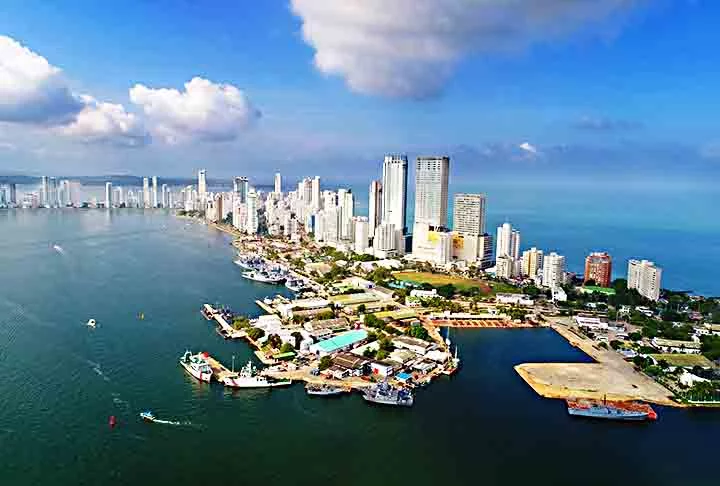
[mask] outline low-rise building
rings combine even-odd
[[[322,356],[346,349],[350,349],[353,345],[367,338],[367,331],[361,329],[359,330],[352,330],[314,344],[309,347],[309,352]]]
[[[496,303],[503,304],[530,306],[534,305],[534,301],[527,295],[523,294],[501,293],[497,293],[495,299]]]
[[[659,338],[652,338],[651,344],[657,349],[663,352],[668,353],[696,354],[700,354],[701,350],[701,345],[699,342],[674,340]]]
[[[390,362],[382,361],[378,362],[371,362],[370,367],[372,374],[381,377],[386,377],[391,376],[394,372],[394,364]]]
[[[607,331],[609,327],[607,320],[597,317],[580,316],[576,316],[575,319],[576,324],[581,328],[594,331]]]
[[[420,355],[424,355],[432,346],[432,344],[424,340],[408,336],[399,336],[394,338],[393,338],[392,342],[395,347],[401,349],[406,349],[416,354]]]
[[[315,320],[305,323],[303,327],[312,337],[317,338],[324,337],[330,334],[337,332],[348,330],[349,326],[348,321],[344,318],[332,318],[334,319]]]

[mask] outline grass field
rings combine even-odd
[[[374,314],[376,318],[383,319],[389,317],[393,319],[398,320],[407,319],[417,317],[417,313],[412,310],[401,310],[399,311],[389,311],[379,312]]]
[[[696,366],[707,367],[712,367],[712,362],[702,355],[678,354],[653,354],[651,355],[656,361],[665,360],[670,366],[691,367]]]
[[[518,291],[515,287],[502,283],[468,279],[441,274],[437,274],[426,272],[395,272],[392,276],[398,280],[420,284],[427,283],[434,286],[440,286],[450,284],[454,285],[457,289],[462,290],[473,288],[479,288],[483,294],[506,293],[517,293]]]

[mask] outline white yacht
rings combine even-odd
[[[95,319],[89,319],[86,324],[87,326],[91,328],[95,328],[97,323]]]

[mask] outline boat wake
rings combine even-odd
[[[109,377],[103,372],[99,363],[96,363],[90,360],[86,360],[87,364],[89,364],[94,372],[104,380],[104,381],[109,382],[111,381]]]
[[[65,252],[63,248],[59,245],[56,244],[51,247],[56,251],[56,252],[60,254],[64,254]]]
[[[159,419],[155,419],[154,422],[155,423],[167,425],[180,426],[193,426],[192,422],[188,421],[181,422],[179,421],[172,421]]]

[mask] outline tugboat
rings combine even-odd
[[[253,365],[252,361],[248,361],[246,365],[242,367],[240,371],[236,373],[232,373],[223,378],[223,384],[228,387],[233,388],[254,388],[273,387],[288,386],[292,384],[290,380],[284,381],[274,381],[268,380],[268,378],[259,374],[257,367]]]
[[[326,384],[312,384],[308,383],[305,388],[308,395],[313,396],[338,396],[348,392],[349,389],[337,386],[334,386]]]
[[[370,387],[363,391],[363,397],[366,401],[383,405],[400,406],[404,406],[409,407],[413,405],[414,399],[412,392],[401,388],[397,388],[392,386],[386,382],[381,382],[376,385]]]
[[[657,420],[657,413],[648,405],[644,403],[631,401],[608,401],[605,397],[603,400],[587,399],[566,399],[568,413],[573,416],[626,421],[634,421]]]
[[[193,355],[190,351],[186,351],[180,360],[181,365],[190,375],[203,382],[210,383],[212,376],[212,369],[205,353],[200,353]]]

